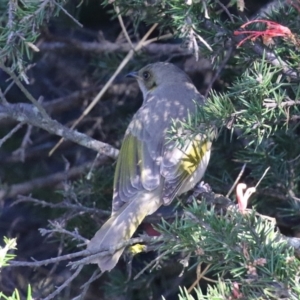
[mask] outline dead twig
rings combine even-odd
[[[196,285],[198,285],[200,281],[207,272],[211,266],[211,264],[208,264],[202,272],[201,271],[201,264],[200,262],[197,266],[196,270],[197,278],[194,282],[188,289],[188,293],[191,293],[193,289],[194,289]]]
[[[102,89],[85,110],[81,115],[74,123],[71,127],[71,129],[73,129],[81,122],[83,118],[89,114],[89,113],[99,101],[117,76],[130,60],[134,55],[135,52],[140,50],[143,46],[144,43],[157,26],[159,24],[155,23],[148,31],[134,49],[131,49],[121,63],[117,69],[107,82]],[[59,147],[59,145],[63,142],[64,138],[63,137],[49,153],[49,156],[53,154],[55,150]]]
[[[65,288],[78,276],[81,271],[83,267],[84,266],[80,266],[73,274],[73,275],[70,276],[63,284],[56,288],[56,290],[45,298],[41,299],[44,300],[50,300],[57,296],[61,291]]]
[[[46,120],[50,119],[49,115],[47,113],[44,108],[31,94],[25,87],[20,80],[14,73],[13,71],[12,71],[0,62],[0,68],[4,70],[13,80],[15,83],[20,89],[26,97],[38,110],[41,114]]]
[[[232,186],[228,192],[225,197],[228,198],[235,188],[235,187],[241,178],[247,165],[248,164],[244,163],[240,172]]]
[[[56,173],[47,176],[41,177],[21,183],[17,184],[13,184],[7,187],[2,187],[0,190],[0,199],[3,199],[5,197],[15,197],[19,195],[26,194],[30,193],[33,189],[38,189],[56,185],[62,183],[65,179],[75,178],[82,174],[91,167],[91,162],[74,167],[70,168],[70,170]],[[103,164],[106,159],[104,156],[103,158],[98,160],[96,164],[99,165]],[[43,203],[40,201],[35,203],[46,206],[47,205],[48,207],[47,202]],[[88,213],[96,212],[96,208],[91,209]],[[52,204],[59,206],[61,204]],[[107,215],[106,212],[102,214]],[[101,209],[97,212],[100,213]],[[31,202],[35,202],[32,199]],[[21,202],[19,199],[18,203]],[[63,207],[66,208],[66,206]]]
[[[122,31],[128,43],[131,47],[133,49],[134,47],[131,40],[129,36],[126,28],[124,24],[122,16],[120,12],[119,6],[118,6],[114,4],[114,6],[119,22],[122,29]]]
[[[14,135],[14,133],[15,133],[20,129],[23,127],[24,123],[22,122],[18,124],[12,129],[12,130],[1,139],[0,140],[0,149],[4,143]]]
[[[120,249],[126,247],[139,243],[159,243],[166,238],[161,236],[157,237],[152,237],[144,235],[143,237],[133,238],[127,241],[122,242],[112,247],[102,247],[96,250],[97,251],[85,250],[80,251],[70,254],[68,254],[53,258],[43,260],[39,261],[28,262],[20,261],[15,261],[13,260],[9,262],[9,267],[37,267],[55,263],[58,262],[71,260],[75,258],[82,257],[88,257],[74,262],[69,262],[71,263],[67,264],[73,268],[77,268],[78,266],[83,265],[98,257],[100,257],[113,254]]]
[[[35,110],[32,105],[23,103],[17,103],[19,104],[0,105],[0,118],[10,118],[16,121],[23,122],[45,130],[53,134],[63,137],[68,140],[72,141],[85,147],[89,148],[106,155],[115,159],[118,155],[119,151],[108,144],[95,140],[84,134],[70,129],[64,126],[58,122],[54,120],[49,118],[45,118]]]

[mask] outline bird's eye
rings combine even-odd
[[[145,80],[148,80],[151,76],[150,72],[146,71],[144,71],[142,75]]]

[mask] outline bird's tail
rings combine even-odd
[[[135,196],[118,211],[111,216],[107,221],[97,232],[88,245],[87,249],[93,251],[93,252],[101,249],[99,248],[107,248],[112,249],[120,243],[129,240],[145,217],[155,212],[162,204],[158,192],[147,192],[143,191]],[[107,270],[109,271],[114,268],[123,252],[125,248],[121,248],[112,254],[105,255],[95,259],[90,263],[97,263],[102,272]]]

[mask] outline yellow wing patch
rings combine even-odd
[[[202,160],[205,154],[207,153],[208,149],[208,143],[206,142],[201,141],[196,139],[191,142],[187,150],[182,152],[184,152],[184,155],[181,160],[180,167],[181,170],[184,170],[190,175],[195,172],[195,171],[201,163]]]

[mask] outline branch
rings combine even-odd
[[[134,56],[135,52],[140,50],[143,46],[147,39],[155,29],[156,28],[158,24],[156,22],[146,33],[136,46],[135,48],[130,50],[120,64],[113,74],[109,79],[101,90],[95,97],[93,100],[83,112],[80,116],[73,124],[70,129],[74,129],[90,112],[103,96],[111,85],[117,76],[126,65],[131,59]],[[60,145],[63,142],[64,138],[61,138],[54,148],[53,146],[53,148],[49,153],[50,157],[54,152]]]
[[[56,290],[45,298],[41,299],[42,300],[48,300],[52,299],[56,296],[65,288],[78,276],[81,271],[83,267],[84,266],[80,266],[63,284],[56,288]]]
[[[98,141],[84,134],[70,129],[64,126],[58,122],[50,118],[44,118],[42,114],[36,109],[32,105],[23,103],[19,103],[17,104],[9,104],[4,106],[0,104],[0,118],[10,118],[16,121],[26,123],[45,130],[52,134],[54,134],[76,143],[90,149],[94,150],[114,159],[118,156],[119,151],[108,144]]]
[[[287,1],[277,0],[273,0],[261,8],[257,13],[254,18],[257,19],[263,19],[269,16],[275,11],[277,11],[282,7],[286,5],[288,5]]]
[[[12,78],[14,82],[19,88],[30,102],[32,102],[35,107],[37,108],[44,118],[45,119],[50,119],[50,118],[44,108],[39,101],[36,100],[31,94],[24,86],[18,77],[18,76],[15,75],[13,71],[6,67],[1,63],[0,64],[0,68],[2,69]]]
[[[95,207],[88,207],[76,204],[73,204],[69,202],[65,201],[64,201],[57,203],[53,203],[42,200],[36,199],[32,197],[28,196],[19,196],[16,201],[14,201],[12,205],[14,205],[25,202],[30,202],[36,204],[34,205],[39,205],[43,207],[70,209],[68,210],[78,211],[91,214],[97,214],[103,216],[107,216],[107,217],[111,215],[111,212],[106,210],[99,209]]]
[[[52,228],[51,229],[39,228],[39,231],[42,236],[54,234],[52,233],[58,233],[62,235],[66,235],[72,237],[72,240],[75,240],[80,241],[84,243],[84,245],[87,245],[89,241],[89,240],[85,238],[79,234],[77,229],[75,228],[76,229],[72,232],[68,230],[64,229],[60,223],[56,221],[52,222],[53,221],[49,221],[50,224]]]
[[[85,250],[69,254],[54,258],[47,259],[42,261],[27,262],[15,261],[10,261],[10,266],[14,267],[25,266],[32,267],[36,267],[53,263],[66,260],[71,260],[78,257],[84,257],[81,259],[73,262],[69,262],[68,266],[72,266],[73,269],[83,264],[87,264],[97,258],[113,254],[120,249],[139,243],[151,244],[155,244],[169,241],[174,240],[174,236],[159,235],[161,236],[154,236],[156,237],[144,235],[137,238],[133,238],[122,242],[114,246],[106,247],[101,247],[95,250]],[[224,214],[227,209],[232,209],[233,205],[232,201],[225,197],[221,195],[215,194],[212,192],[205,192],[201,194],[203,200],[205,200],[207,204],[213,205],[216,209],[215,212],[220,211]],[[278,239],[286,241],[289,246],[293,247],[297,256],[300,257],[300,238],[288,237],[278,233]],[[209,231],[210,225],[199,221],[199,219],[195,220],[203,226]],[[194,218],[191,213],[186,212],[186,217]],[[259,214],[260,217],[270,219],[270,217],[264,216]],[[272,222],[275,221],[272,217]]]
[[[60,172],[46,176],[37,178],[29,181],[17,184],[14,184],[5,188],[0,189],[0,200],[7,196],[12,198],[22,194],[26,194],[30,193],[34,189],[38,189],[51,186],[57,185],[65,180],[79,176],[81,174],[91,167],[92,163],[90,162],[71,168],[67,171]],[[96,162],[97,165],[101,165],[107,157],[103,157]],[[46,204],[40,201],[38,204],[47,206]],[[53,204],[59,207],[60,204]],[[26,201],[30,201],[27,198]],[[31,202],[35,202],[33,199]],[[97,209],[93,209],[94,212]],[[65,208],[67,206],[62,206]],[[76,207],[72,207],[73,209]],[[99,212],[100,214],[100,209]]]
[[[17,132],[17,131],[23,127],[24,123],[20,122],[22,123],[17,124],[11,131],[2,138],[0,140],[0,149],[4,143],[13,136],[13,134]]]
[[[80,251],[70,254],[63,255],[55,258],[45,259],[47,260],[29,262],[17,261],[13,260],[9,262],[9,267],[37,267],[59,262],[62,261],[71,260],[75,258],[83,256],[84,257],[88,257],[88,260],[82,259],[74,262],[70,262],[69,265],[72,265],[74,268],[80,265],[87,263],[91,260],[97,258],[95,257],[100,257],[113,254],[120,249],[129,246],[139,243],[159,243],[166,240],[164,236],[155,237],[147,236],[146,235],[137,238],[133,238],[127,241],[122,242],[118,244],[113,247],[101,247],[95,251],[88,250],[84,250]]]
[[[49,115],[59,113],[66,111],[70,111],[73,107],[74,108],[83,103],[83,100],[90,99],[95,93],[102,89],[103,85],[99,85],[101,86],[96,86],[89,88],[84,89],[73,92],[65,96],[53,99],[44,99],[48,101],[41,103]],[[111,85],[107,92],[107,96],[123,96],[124,94],[128,94],[133,95],[138,93],[138,87],[133,83],[117,83],[112,85]],[[0,126],[4,125],[9,124],[13,122],[13,120],[7,119],[0,119]],[[0,92],[0,98],[2,101],[6,100],[5,97],[1,97],[1,89]],[[105,105],[104,102],[101,104]]]
[[[298,100],[290,100],[284,101],[280,103],[277,103],[274,99],[270,99],[266,98],[268,99],[264,99],[263,104],[264,107],[269,108],[273,108],[280,107],[284,108],[285,107],[289,107],[293,106],[298,105],[300,104],[300,101]]]
[[[94,42],[85,42],[77,40],[71,39],[61,39],[57,41],[50,41],[42,42],[39,46],[40,51],[77,51],[94,54],[113,53],[119,52],[122,53],[127,53],[132,49],[130,43],[113,43],[105,40],[100,43]],[[162,44],[156,43],[147,44],[142,47],[142,50],[149,54],[153,55],[156,54],[163,55],[180,54],[184,56],[187,55],[191,55],[191,51],[186,48],[184,48],[179,44],[172,44],[166,43]],[[133,49],[139,44],[137,43],[133,43]]]

